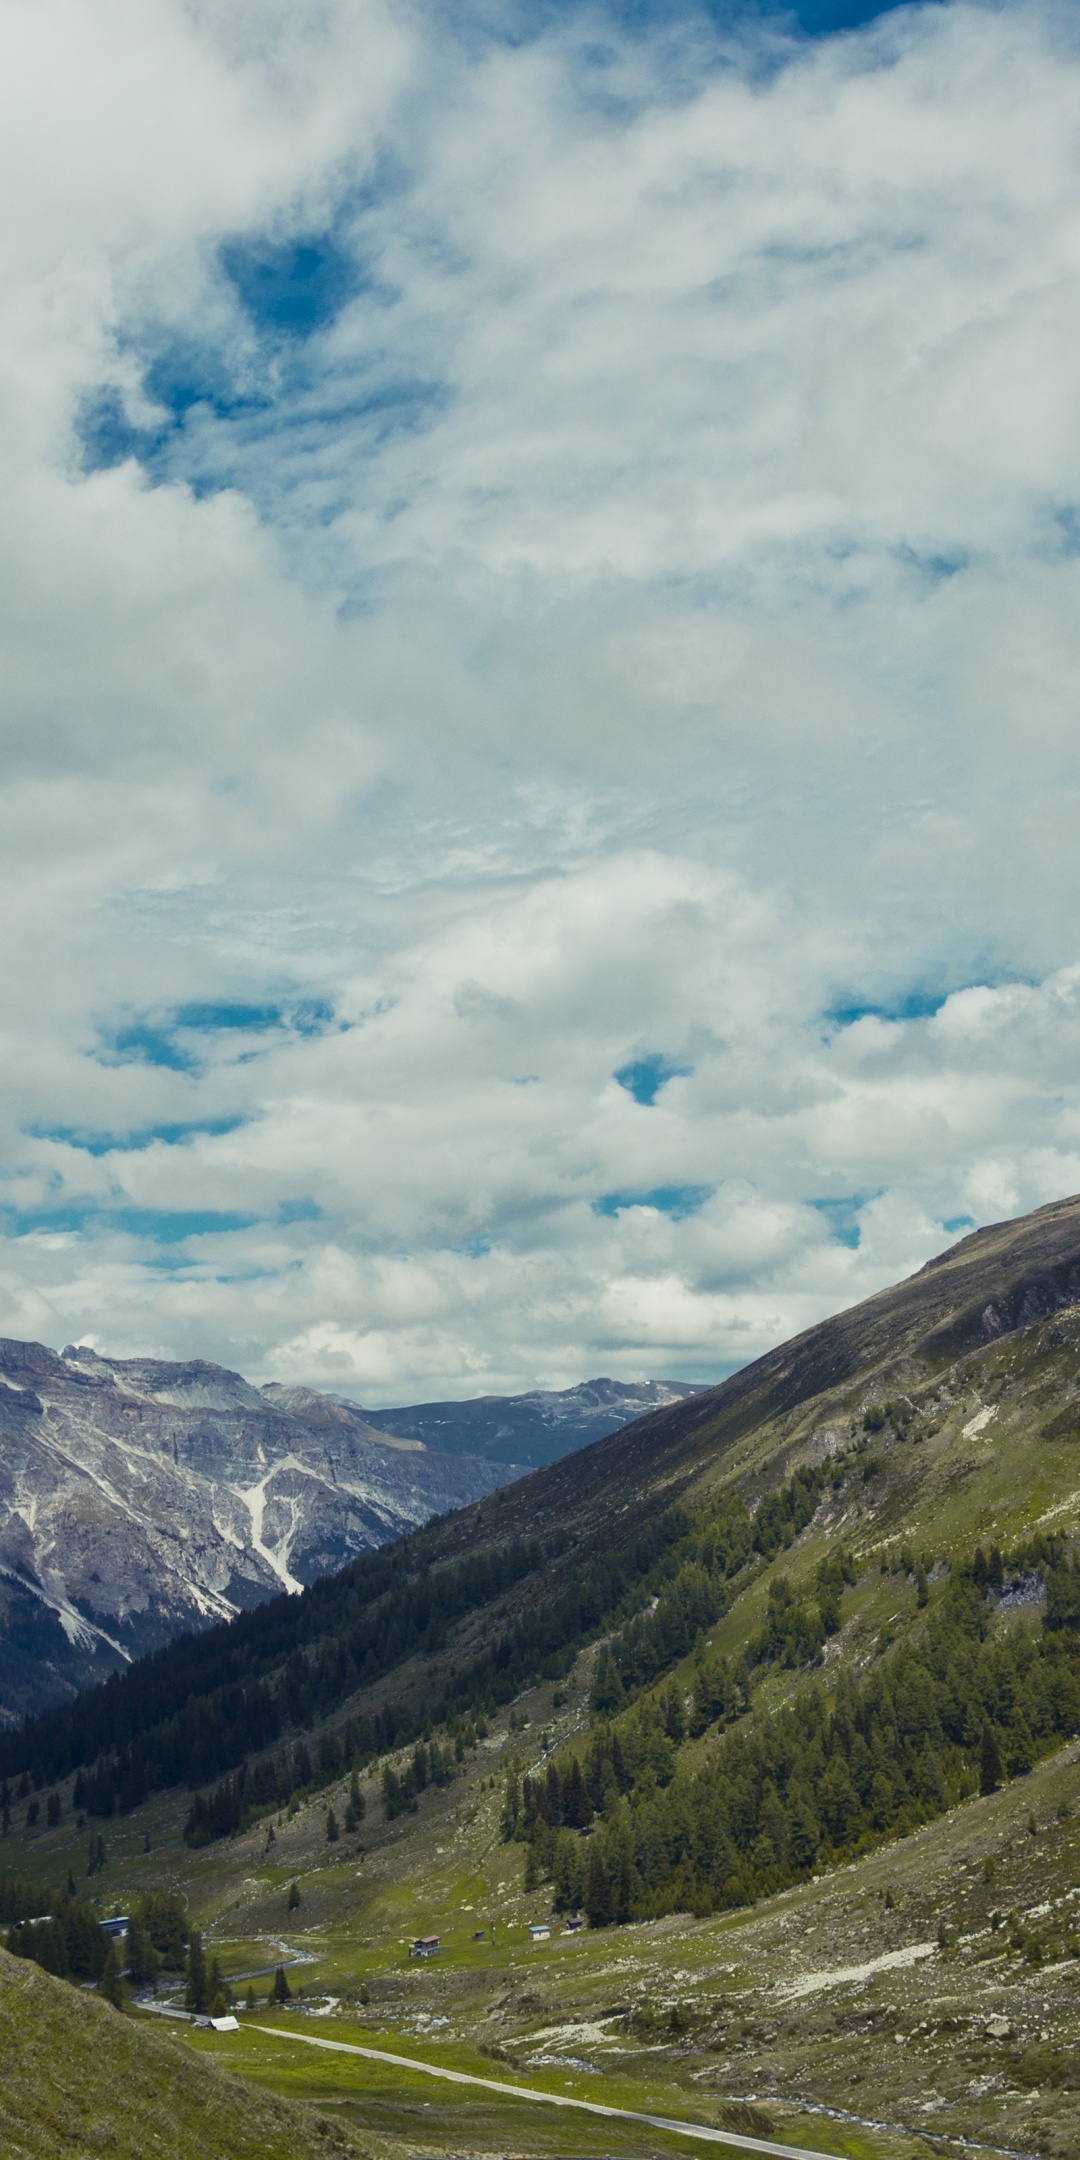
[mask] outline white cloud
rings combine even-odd
[[[4,993],[0,1017],[0,1328],[229,1360],[254,1373],[346,1385],[374,1401],[622,1372],[711,1376],[922,1261],[962,1222],[1021,1210],[1079,1184],[1077,756],[1080,415],[1076,394],[1079,58],[1067,18],[1035,7],[906,9],[851,37],[798,47],[752,25],[726,53],[697,26],[629,37],[580,18],[507,42],[352,0],[301,8],[36,0],[0,24],[2,478],[0,588]],[[660,1058],[652,1103],[615,1076]]]

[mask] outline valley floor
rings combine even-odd
[[[179,1886],[236,1988],[242,2031],[220,2035],[179,2028],[182,2045],[207,2053],[272,2092],[314,2103],[375,2160],[407,2155],[641,2156],[696,2148],[672,2133],[610,2117],[550,2109],[476,2086],[436,2084],[417,2070],[298,2046],[285,2032],[316,2034],[496,2080],[863,2160],[966,2147],[1071,2160],[1080,2154],[1080,1959],[1071,1953],[1080,1919],[1080,1743],[1072,1743],[1025,1778],[843,1868],[745,1911],[570,1934],[554,1919],[549,1941],[530,1942],[526,1923],[548,1918],[548,1891],[523,1892],[524,1848],[498,1839],[504,1767],[523,1745],[501,1719],[462,1776],[443,1792],[425,1794],[420,1815],[385,1825],[373,1797],[359,1838],[326,1843],[326,1794],[280,1822],[269,1851],[265,1825],[192,1854],[179,1839],[185,1798],[165,1795],[110,1828],[100,1907],[107,1912],[143,1888]],[[547,1689],[531,1699],[532,1731],[556,1744],[584,1715],[581,1700],[555,1712]],[[76,1847],[66,1826],[8,1861],[56,1873]],[[266,1974],[285,1964],[296,1999],[286,2011],[268,2011]],[[441,1951],[429,1961],[408,1958],[411,1937],[438,1933]],[[250,1973],[258,2008],[242,2008]]]

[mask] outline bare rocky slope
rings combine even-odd
[[[229,1617],[279,1592],[298,1590],[351,1557],[396,1538],[428,1518],[487,1494],[515,1474],[513,1465],[446,1455],[376,1430],[355,1409],[309,1389],[250,1386],[241,1376],[213,1364],[104,1359],[90,1349],[69,1347],[60,1355],[41,1345],[2,1339],[0,1346],[0,1716],[7,1720],[60,1699],[190,1628]]]

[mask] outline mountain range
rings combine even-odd
[[[71,1345],[59,1355],[39,1344],[0,1340],[0,1710],[6,1718],[93,1682],[184,1631],[226,1618],[284,1590],[295,1592],[353,1556],[398,1537],[433,1514],[463,1505],[516,1474],[514,1466],[433,1452],[421,1442],[377,1432],[353,1407],[306,1388],[252,1387],[237,1373],[202,1361],[112,1360]]]
[[[283,1590],[296,1593],[319,1576],[505,1484],[533,1462],[571,1449],[691,1390],[658,1382],[632,1387],[602,1379],[566,1391],[388,1410],[383,1424],[346,1399],[301,1386],[252,1386],[237,1373],[211,1363],[107,1358],[82,1345],[57,1353],[39,1344],[0,1339],[0,1720],[69,1694],[188,1630],[226,1619]]]
[[[384,1432],[421,1441],[448,1454],[463,1454],[487,1460],[536,1467],[552,1462],[653,1412],[705,1391],[691,1384],[663,1381],[628,1384],[601,1377],[558,1391],[535,1390],[516,1396],[488,1396],[457,1402],[433,1402],[407,1408],[387,1408],[361,1412]]]

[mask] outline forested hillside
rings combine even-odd
[[[130,1672],[0,1738],[0,1913],[16,1958],[81,1984],[111,1985],[101,1914],[131,1913],[130,1978],[202,2003],[232,1990],[239,2017],[319,1975],[325,2016],[371,2015],[416,2041],[435,2002],[462,2044],[482,2026],[495,2056],[528,2026],[534,2076],[596,2077],[600,2036],[649,2083],[662,2062],[744,2104],[752,2046],[781,2049],[793,2107],[812,2095],[843,2115],[872,2046],[871,2009],[804,2014],[799,1990],[862,1987],[901,1960],[873,2076],[909,2125],[931,2075],[950,2095],[952,2134],[1072,2160],[1069,2095],[1080,2080],[1080,2020],[1069,2007],[1080,1933],[1076,1901],[1080,1655],[1080,1202],[972,1238],[911,1281],[785,1346],[707,1396],[685,1401],[232,1623],[168,1646]],[[977,1987],[987,2021],[1006,2036],[989,2070],[956,2040],[955,1990]],[[523,1969],[537,1920],[560,1976],[557,1998]],[[408,2151],[426,2150],[423,2099],[388,2115]],[[408,1959],[411,1935],[441,1935],[435,1972]],[[1018,2113],[1037,2083],[1046,2127],[1041,2143]],[[797,1913],[816,1914],[817,1950],[798,1950]],[[849,2026],[859,2045],[842,2076],[835,2041]],[[506,2126],[474,2140],[476,2150],[511,2150]],[[751,1930],[769,1970],[739,1962]],[[940,2007],[932,2045],[921,2004],[928,1990]],[[987,2110],[1007,2090],[1008,2136]],[[543,2037],[569,2019],[562,2053]]]
[[[224,1836],[294,1800],[379,1767],[388,1813],[410,1808],[427,1785],[445,1783],[486,1724],[536,1682],[560,1683],[590,1657],[589,1737],[507,1790],[506,1836],[528,1844],[529,1881],[552,1881],[559,1908],[583,1904],[595,1922],[744,1903],[1020,1773],[1080,1726],[1080,1585],[1075,1538],[1080,1397],[1080,1205],[1072,1201],[970,1239],[908,1283],[803,1336],[718,1389],[652,1417],[312,1586],[147,1659],[130,1673],[0,1738],[0,1799],[8,1815],[48,1787],[49,1806],[103,1822],[176,1785],[191,1790],[190,1837]]]

